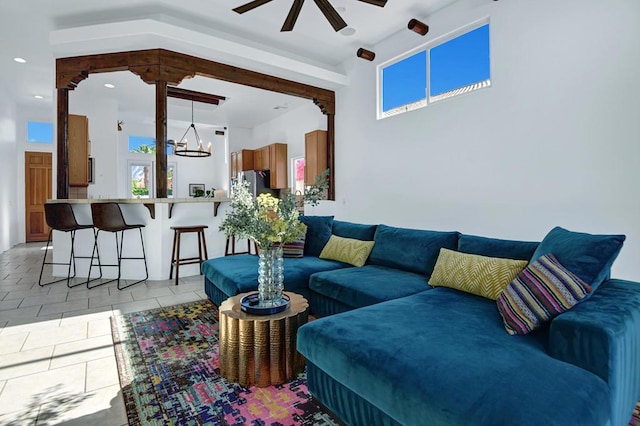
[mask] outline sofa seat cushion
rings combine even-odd
[[[430,289],[424,275],[376,265],[366,265],[359,268],[351,268],[321,272],[312,275],[309,282],[309,287],[312,291],[355,308],[372,305],[384,301],[400,298]]]
[[[547,334],[535,333],[525,336],[511,336],[505,333],[493,301],[447,288],[437,288],[403,298],[319,319],[301,327],[298,333],[297,347],[303,356],[339,383],[365,399],[401,424],[495,425],[499,424],[528,425],[606,425],[610,416],[608,386],[601,378],[580,368],[548,356],[544,348]]]
[[[238,255],[210,259],[203,263],[202,268],[203,273],[212,283],[229,296],[256,290],[258,285],[257,281],[258,255]],[[351,266],[340,262],[320,259],[316,257],[307,256],[302,258],[284,258],[284,282],[285,290],[294,292],[299,289],[307,289],[310,275],[316,272],[343,268]]]

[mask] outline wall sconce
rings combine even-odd
[[[375,53],[372,51],[363,48],[359,48],[356,53],[357,57],[370,61],[373,61],[375,58]]]
[[[408,29],[409,29],[421,35],[422,36],[426,35],[429,30],[429,26],[424,23],[416,19],[411,19],[408,24]]]
[[[122,126],[124,123],[124,121],[121,121],[121,120],[117,122],[117,129],[118,131],[122,131],[123,130]]]

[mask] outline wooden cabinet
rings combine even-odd
[[[69,183],[69,187],[87,187],[89,183],[89,172],[88,168],[89,158],[89,145],[88,120],[87,116],[75,115],[68,115],[68,161]]]
[[[322,174],[327,168],[327,132],[322,130],[318,130],[305,134],[305,185],[312,185],[316,183],[316,178]]]
[[[270,187],[273,189],[279,189],[288,188],[288,161],[287,144],[281,143],[275,143],[268,146],[269,158],[270,182]]]
[[[254,152],[255,151],[251,150],[244,149],[239,151],[231,153],[230,163],[231,167],[231,178],[236,180],[238,173],[243,171],[254,170]]]
[[[254,161],[255,170],[270,170],[270,163],[269,146],[266,146],[255,150],[255,154]]]

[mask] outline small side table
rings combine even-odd
[[[294,378],[304,370],[305,359],[296,349],[297,329],[308,321],[308,301],[302,296],[294,293],[286,292],[290,299],[290,307],[283,312],[271,315],[253,315],[243,312],[240,305],[240,299],[250,293],[239,294],[224,301],[219,308],[219,360],[220,374],[227,379],[245,386],[255,385],[261,387],[281,384]]]

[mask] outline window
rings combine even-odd
[[[437,101],[480,89],[491,85],[490,72],[489,23],[485,21],[464,28],[450,35],[404,55],[400,58],[379,66],[379,96],[378,119],[417,109]]]
[[[155,196],[153,187],[154,177],[152,162],[134,162],[130,161],[128,165],[129,173],[129,185],[130,191],[129,198],[151,198]]]
[[[177,167],[176,163],[167,163],[167,198],[175,198],[174,189],[177,183]]]
[[[155,138],[153,137],[133,136],[129,136],[128,143],[128,151],[133,153],[155,154],[156,150]],[[173,155],[173,146],[167,144],[167,155]]]
[[[304,195],[305,179],[305,157],[298,157],[291,160],[292,164],[292,169],[294,172],[292,175],[292,179],[293,181],[291,186],[293,189],[294,194],[299,192]]]
[[[155,172],[154,174],[155,167],[153,162],[139,161],[129,161],[128,164],[129,176],[128,176],[130,192],[129,198],[155,198]],[[167,198],[175,198],[175,190],[177,183],[177,165],[174,161],[167,164]]]
[[[483,87],[485,82],[489,85],[490,79],[489,25],[486,24],[430,49],[430,81],[429,100],[432,102]]]
[[[47,143],[51,144],[53,141],[53,123],[28,121],[27,126],[27,141],[30,142]]]

